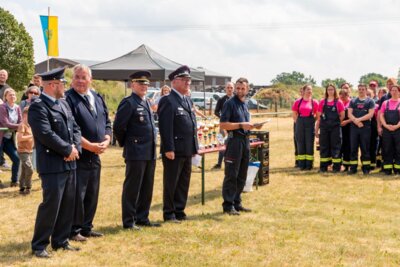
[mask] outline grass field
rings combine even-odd
[[[221,203],[221,187],[224,171],[210,171],[216,160],[216,154],[206,156],[206,205],[202,207],[200,196],[201,190],[200,171],[193,171],[187,210],[190,220],[179,225],[165,224],[159,229],[144,229],[138,232],[122,231],[120,202],[124,172],[124,165],[119,148],[111,148],[103,157],[103,171],[99,205],[95,221],[95,229],[107,235],[101,239],[91,239],[85,244],[73,244],[81,247],[81,252],[53,252],[53,257],[48,260],[37,259],[31,256],[30,246],[37,207],[41,200],[40,183],[36,175],[31,196],[20,196],[14,187],[0,190],[0,265],[7,266],[218,266],[400,266],[400,177],[387,178],[378,174],[368,176],[326,175],[322,176],[315,171],[301,172],[293,168],[292,120],[280,118],[278,124],[275,118],[266,128],[271,131],[271,171],[270,184],[243,196],[245,206],[252,208],[254,212],[231,217],[222,214]],[[154,197],[150,216],[153,221],[162,221],[162,163],[157,161]],[[1,180],[8,180],[8,173],[1,173]]]

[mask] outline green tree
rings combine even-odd
[[[303,73],[294,71],[292,73],[282,72],[284,73],[278,74],[272,81],[271,79],[271,83],[275,84],[282,83],[280,84],[291,85],[300,85],[308,83],[309,84],[315,85],[317,83],[316,82],[314,78],[310,76],[306,77]]]
[[[377,81],[380,87],[386,85],[386,80],[389,78],[387,77],[377,73],[369,73],[360,77],[359,82],[360,83],[369,84],[370,81],[373,80]]]
[[[328,78],[322,81],[321,86],[325,88],[328,84],[333,84],[338,88],[344,83],[348,83],[344,78],[340,78],[332,79]]]
[[[4,69],[8,71],[9,75],[7,82],[10,86],[17,90],[23,90],[24,88],[29,82],[34,72],[34,63],[33,40],[26,30],[23,24],[18,22],[11,13],[0,7],[0,69]]]

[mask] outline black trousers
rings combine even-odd
[[[68,243],[68,239],[71,231],[73,220],[75,202],[76,184],[76,175],[75,170],[67,171],[68,172],[49,174],[41,174],[40,177],[42,182],[43,196],[43,200],[38,209],[32,242],[32,250],[44,250],[50,242],[50,235],[51,237],[51,246],[54,248],[62,247]]]
[[[350,128],[350,124],[346,125],[347,126],[342,127],[342,141],[341,152],[342,164],[345,166],[349,166],[350,164],[351,145],[350,140],[350,133],[351,129]]]
[[[298,164],[301,169],[306,168],[311,169],[313,165],[314,155],[314,148],[315,128],[314,130],[315,122],[314,117],[298,117],[296,123],[295,136],[297,144],[298,156]]]
[[[378,144],[378,134],[377,125],[376,121],[371,123],[371,130],[370,149],[370,153],[371,167],[376,167],[377,156]]]
[[[371,132],[369,124],[364,126],[365,127],[360,128],[356,126],[352,125],[351,128],[351,136],[350,140],[351,146],[351,153],[350,166],[353,170],[357,169],[358,163],[358,149],[361,148],[361,160],[363,168],[369,168],[371,163],[370,160],[370,138]]]
[[[75,207],[74,220],[71,233],[72,236],[77,234],[81,232],[86,233],[90,232],[93,227],[93,222],[94,218],[97,208],[99,193],[100,184],[101,166],[101,162],[99,157],[94,157],[91,162],[85,162],[77,161],[77,168],[76,173],[77,179],[76,192]]]
[[[152,200],[155,168],[156,164],[155,160],[125,160],[126,165],[125,180],[123,185],[122,200],[122,219],[124,228],[130,228],[137,222],[149,222],[148,218]]]
[[[385,128],[383,128],[382,137],[384,141],[382,148],[382,154],[384,163],[383,166],[384,170],[390,170],[390,171],[394,168],[395,171],[398,172],[400,171],[400,130],[393,131],[393,132],[388,130]]]
[[[293,126],[293,139],[294,143],[295,155],[295,165],[297,168],[298,164],[298,151],[297,147],[296,134],[296,123],[294,123]]]
[[[225,175],[222,188],[223,203],[222,205],[224,211],[228,211],[233,208],[241,206],[241,194],[243,190],[246,180],[247,176],[247,172],[250,156],[250,144],[248,138],[236,137],[232,137],[228,139],[225,154]]]
[[[320,167],[324,169],[328,167],[328,166],[332,161],[334,170],[340,170],[341,160],[340,154],[342,138],[340,125],[329,127],[320,127]]]
[[[190,182],[191,174],[191,166],[192,156],[181,157],[177,157],[173,160],[166,158],[164,154],[162,159],[164,168],[163,175],[163,216],[165,220],[176,218],[182,218],[186,216],[184,211],[186,206],[187,201]]]

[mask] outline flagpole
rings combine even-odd
[[[47,41],[49,47],[49,45],[50,33],[49,29],[50,13],[50,7],[48,7],[48,18],[47,33]],[[47,71],[49,71],[49,48],[47,50]]]

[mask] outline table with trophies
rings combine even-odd
[[[223,151],[226,149],[225,143],[225,139],[220,132],[219,125],[220,124],[219,120],[207,119],[208,120],[198,121],[197,128],[199,147],[198,155],[202,156],[201,157],[201,199],[202,205],[205,205],[205,154]],[[257,151],[255,154],[256,160],[258,160],[258,150],[260,148],[264,145],[264,141],[251,140],[250,144],[251,148],[255,148]]]

